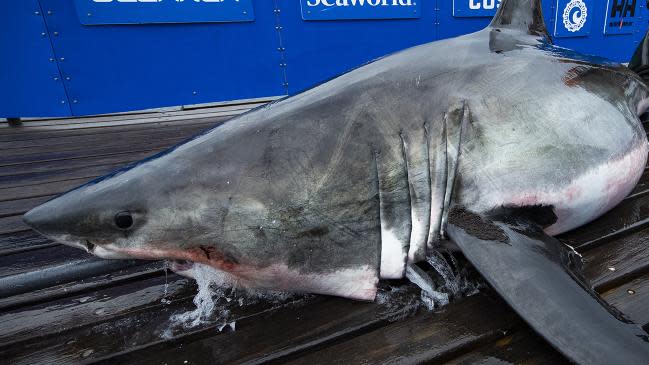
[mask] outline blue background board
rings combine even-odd
[[[634,21],[634,29],[629,34],[605,34],[603,31],[606,20],[606,1],[596,1],[594,8],[588,16],[592,15],[591,32],[587,37],[555,38],[555,43],[560,46],[572,49],[581,53],[606,57],[619,62],[628,62],[647,30],[646,21],[643,22],[646,25],[640,26],[643,21]],[[645,1],[638,1],[638,11],[635,15],[644,14],[645,8]]]
[[[51,11],[45,17],[50,33],[57,32],[52,41],[58,56],[65,58],[59,64],[70,101],[73,116],[176,105],[286,94],[279,66],[281,57],[277,49],[277,36],[274,17],[265,17],[246,23],[94,26],[84,26],[79,23],[71,0],[40,0],[45,11]],[[259,11],[272,14],[272,2],[260,1],[256,6]]]
[[[604,34],[632,34],[637,27],[637,25],[639,14],[638,8],[639,4],[645,2],[645,0],[607,0],[607,4],[606,21],[604,25]]]
[[[0,45],[1,49],[0,66],[0,81],[3,87],[0,91],[0,110],[3,117],[19,117],[27,114],[38,115],[61,116],[70,115],[70,110],[55,58],[39,4],[37,0],[0,1]]]
[[[161,1],[151,0],[131,0],[127,2],[121,2],[117,0],[74,0],[80,23],[88,25],[104,24],[155,23],[183,23],[208,22],[253,21],[254,15],[251,0],[224,0],[220,1],[208,0],[165,0]]]
[[[554,27],[549,30],[553,36],[562,38],[569,37],[587,36],[591,33],[592,24],[596,21],[597,9],[595,5],[595,0],[557,0],[557,5],[555,10]]]
[[[418,18],[420,15],[420,0],[317,0],[300,0],[302,20],[329,20],[352,19],[387,19]],[[342,6],[335,6],[338,2]]]
[[[453,17],[493,17],[495,14],[502,0],[453,0]]]
[[[293,0],[252,1],[255,20],[248,22],[105,25],[82,25],[73,0],[10,0],[0,2],[0,22],[3,28],[0,45],[4,56],[0,60],[0,75],[6,87],[0,90],[0,117],[29,117],[97,114],[158,107],[280,95],[292,95],[382,56],[416,45],[478,31],[489,23],[490,17],[454,16],[454,0],[417,0],[420,14],[417,18],[314,21],[303,20],[301,2]],[[555,44],[587,54],[602,56],[627,63],[648,26],[645,2],[638,0],[632,32],[627,34],[603,34],[607,14],[606,1],[582,0],[588,3],[590,35],[575,37],[555,37]],[[566,5],[564,0],[544,0],[543,5],[544,16],[550,33],[557,27],[557,14]]]
[[[289,94],[294,94],[320,83],[382,56],[413,46],[436,40],[436,35],[434,2],[421,1],[421,17],[417,19],[393,19],[374,22],[364,21],[341,20],[325,22],[307,22],[302,20],[300,4],[295,1],[283,1],[280,19],[282,26],[281,36],[285,46],[286,68]]]

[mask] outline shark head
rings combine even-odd
[[[378,237],[374,229],[379,224],[376,215],[358,219],[374,205],[376,193],[365,190],[376,185],[369,180],[358,187],[348,186],[348,193],[341,193],[329,186],[332,179],[322,176],[318,167],[322,155],[305,152],[298,128],[278,128],[279,122],[272,120],[257,121],[254,113],[226,123],[205,134],[161,154],[90,182],[29,211],[23,219],[33,229],[58,242],[85,250],[99,257],[109,259],[139,258],[173,260],[172,269],[190,277],[198,263],[210,268],[223,284],[250,288],[328,294],[367,300],[374,300],[378,278]],[[312,163],[313,170],[293,167],[298,159]],[[324,132],[318,143],[328,143],[334,136]]]

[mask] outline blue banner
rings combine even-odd
[[[610,35],[617,34],[632,34],[635,28],[636,18],[640,16],[638,7],[637,6],[637,0],[607,0],[607,7],[604,28],[604,34]]]
[[[590,35],[591,25],[594,21],[595,8],[593,0],[557,0],[557,4],[556,11],[554,29],[554,36],[560,38],[585,36]]]
[[[75,0],[77,14],[82,24],[87,25],[113,24],[177,23],[218,22],[242,22],[255,20],[251,0]]]
[[[420,18],[420,0],[300,0],[302,17],[305,20],[329,20],[352,19],[395,19]]]
[[[453,17],[493,17],[499,7],[502,0],[453,0]]]

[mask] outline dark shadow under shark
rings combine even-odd
[[[637,326],[615,318],[578,276],[579,257],[551,236],[585,224],[614,207],[630,192],[642,174],[647,158],[647,140],[639,118],[649,108],[649,89],[637,74],[625,67],[554,46],[546,31],[538,0],[504,0],[490,26],[477,33],[414,47],[370,63],[307,91],[248,112],[166,152],[89,183],[31,210],[25,216],[26,223],[46,236],[105,258],[176,259],[176,270],[190,275],[195,264],[209,265],[225,285],[319,293],[373,301],[379,279],[420,275],[414,264],[422,260],[446,238],[450,238],[500,295],[541,335],[572,361],[584,364],[649,362],[647,335]],[[637,56],[633,67],[643,67],[643,57]]]

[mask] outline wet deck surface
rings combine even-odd
[[[218,321],[194,328],[170,330],[170,316],[194,309],[195,283],[164,270],[161,262],[98,260],[79,250],[61,246],[37,235],[21,222],[20,216],[29,209],[69,189],[120,166],[152,154],[259,104],[244,103],[198,109],[71,119],[26,121],[19,127],[0,126],[0,362],[13,364],[124,363],[152,364],[279,363],[376,363],[387,362],[478,363],[491,362],[555,364],[566,361],[520,320],[489,288],[483,288],[478,294],[460,299],[437,311],[412,310],[418,294],[407,282],[383,283],[382,291],[392,299],[382,303],[364,303],[324,296],[301,296],[273,301],[232,300],[219,303],[229,310],[228,322],[236,322],[235,331]],[[612,211],[590,224],[560,237],[575,247],[586,259],[585,276],[605,300],[649,331],[649,185],[646,172],[634,192]]]

